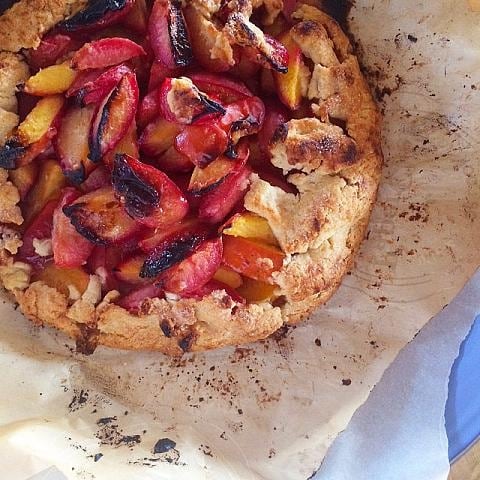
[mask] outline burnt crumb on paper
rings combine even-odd
[[[214,455],[213,454],[210,446],[208,445],[204,445],[202,443],[198,449],[199,450],[205,455],[213,458]]]
[[[141,436],[138,434],[128,435],[124,435],[122,430],[121,430],[116,422],[118,418],[114,416],[112,417],[107,417],[101,418],[97,421],[97,425],[99,428],[95,435],[100,441],[100,445],[107,445],[115,447],[125,446],[132,447],[141,442]]]
[[[178,466],[184,466],[187,464],[180,461],[180,453],[178,449],[176,449],[176,442],[168,438],[162,438],[157,441],[153,447],[151,457],[145,457],[129,462],[129,464],[146,466],[149,467],[155,467],[160,462],[172,464]]]
[[[417,43],[418,39],[415,35],[409,34],[408,33],[407,37],[409,41],[413,43]]]
[[[316,338],[314,342],[316,346],[321,347],[322,345],[321,340],[320,338]]]
[[[352,382],[351,379],[342,379],[342,385],[345,386],[350,386]]]
[[[168,438],[163,438],[158,440],[154,446],[153,451],[154,454],[160,453],[164,453],[176,447],[176,442]]]
[[[275,449],[271,448],[270,449],[268,454],[268,458],[270,459],[273,458],[276,454],[276,453]]]
[[[89,397],[89,394],[87,390],[82,389],[79,391],[75,389],[74,390],[74,394],[72,399],[68,406],[69,413],[70,412],[74,412],[78,410],[84,406],[87,402]]]

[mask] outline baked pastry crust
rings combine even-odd
[[[299,22],[291,32],[303,53],[315,65],[307,90],[316,117],[289,121],[272,142],[272,162],[283,170],[288,179],[298,190],[298,194],[287,193],[252,174],[250,189],[245,198],[245,208],[267,219],[283,250],[287,255],[283,268],[272,276],[278,286],[278,298],[273,305],[267,302],[244,305],[237,303],[224,291],[215,291],[201,300],[170,298],[145,300],[137,316],[113,303],[120,293],[112,291],[101,298],[98,276],[92,275],[86,293],[74,300],[41,282],[30,282],[29,266],[12,259],[22,241],[13,227],[22,223],[18,191],[8,179],[7,170],[0,170],[0,278],[4,286],[16,300],[24,314],[36,324],[52,326],[75,338],[80,351],[91,353],[97,345],[128,349],[158,350],[170,355],[180,355],[186,351],[197,351],[253,341],[267,337],[283,325],[298,322],[329,299],[350,267],[363,238],[376,194],[381,170],[380,117],[347,37],[331,17],[311,6],[301,5],[293,15]],[[85,2],[76,0],[21,0],[0,17],[0,48],[10,51],[0,53],[0,141],[16,123],[15,85],[28,76],[28,69],[18,52],[22,48],[35,47],[44,32],[82,7]],[[190,2],[207,14],[218,9],[219,0],[197,0]],[[281,8],[281,2],[271,0],[264,3],[271,21]],[[260,1],[241,1],[238,9],[246,16]]]

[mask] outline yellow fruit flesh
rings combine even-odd
[[[67,91],[74,81],[77,74],[67,63],[57,65],[53,65],[41,70],[35,75],[29,78],[24,85],[24,91],[32,95],[43,96],[58,94]]]
[[[33,281],[42,281],[47,285],[58,290],[68,298],[70,294],[69,284],[80,295],[84,293],[89,283],[89,275],[80,268],[62,268],[55,266],[53,263],[48,265],[33,276]]]
[[[54,159],[49,159],[44,162],[39,172],[37,182],[32,188],[27,197],[24,206],[22,210],[25,218],[25,225],[28,225],[32,219],[36,217],[48,201],[60,198],[62,188],[66,185],[66,179],[59,164]]]
[[[233,270],[226,266],[220,266],[213,278],[218,281],[223,283],[235,289],[241,286],[243,282],[241,275]]]
[[[288,72],[284,74],[276,72],[273,73],[277,88],[277,92],[280,99],[286,106],[292,110],[296,110],[301,104],[303,96],[306,92],[310,74],[308,69],[303,61],[300,49],[290,34],[289,31],[279,37],[279,41],[286,47],[289,54]]]
[[[232,225],[228,228],[223,230],[222,234],[238,237],[251,238],[260,240],[271,245],[278,245],[278,242],[269,225],[266,219],[253,213],[247,212],[241,214],[233,219]]]
[[[31,187],[32,188],[38,173],[38,163],[30,163],[15,169],[9,171],[9,178],[11,181],[18,189],[22,199],[24,199]]]
[[[41,139],[47,132],[63,105],[64,101],[63,97],[55,95],[53,96],[42,98],[31,111],[17,129],[16,135],[24,145],[29,145]]]
[[[249,302],[255,302],[266,301],[271,300],[274,295],[274,291],[276,286],[265,283],[261,281],[251,279],[245,277],[241,286],[236,289],[239,294],[243,297]]]

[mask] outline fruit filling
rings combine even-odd
[[[271,162],[271,140],[287,120],[312,115],[305,98],[311,68],[291,32],[294,27],[289,12],[281,13],[272,25],[263,6],[250,13],[225,2],[217,12],[205,12],[200,4],[175,0],[97,0],[46,34],[38,47],[26,52],[32,76],[18,90],[22,122],[11,132],[0,152],[0,166],[9,170],[10,179],[19,190],[23,215],[23,243],[16,258],[31,265],[34,279],[42,281],[75,299],[87,289],[89,275],[100,276],[103,292],[119,290],[119,305],[136,312],[145,298],[160,297],[200,298],[216,290],[223,290],[239,303],[275,300],[275,273],[282,269],[286,257],[266,219],[246,210],[243,201],[253,174],[289,193],[296,190]]]

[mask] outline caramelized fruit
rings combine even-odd
[[[90,151],[89,156],[90,160],[97,162],[118,144],[127,131],[134,119],[139,96],[139,92],[138,87],[134,73],[129,72],[124,75],[117,86],[116,86],[100,105],[91,125],[90,138]]]
[[[88,240],[93,243],[100,245],[118,245],[136,236],[141,229],[141,225],[133,220],[126,212],[121,202],[116,196],[112,187],[104,187],[88,193],[74,201],[73,203],[63,208],[63,211],[77,231]]]
[[[51,235],[54,263],[59,267],[78,267],[84,265],[89,257],[95,245],[90,242],[78,233],[63,212],[63,208],[75,200],[81,195],[73,188],[65,188],[63,192],[62,196],[53,214],[53,222]]]

